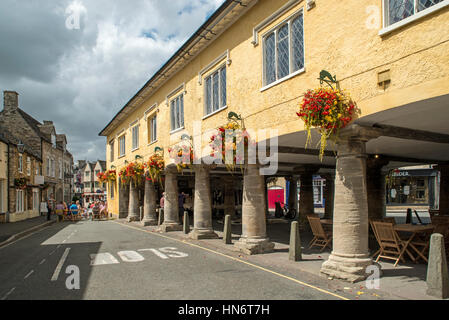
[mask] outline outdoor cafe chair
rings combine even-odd
[[[403,254],[406,248],[403,242],[395,231],[391,222],[372,221],[373,230],[377,240],[380,247],[379,253],[377,257],[376,262],[378,262],[381,258],[386,259],[394,260],[395,262],[394,266],[395,268],[400,261],[404,262]]]
[[[330,245],[332,241],[332,232],[330,231],[325,231],[319,217],[314,217],[309,215],[307,218],[308,220],[313,233],[314,237],[312,240],[309,244],[309,249],[310,249],[315,246],[319,247],[321,248],[321,252],[325,250],[326,247],[329,247],[331,249]]]

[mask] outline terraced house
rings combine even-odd
[[[73,157],[67,149],[67,137],[63,134],[57,134],[55,127],[52,121],[47,121],[39,122],[19,107],[19,93],[12,91],[4,91],[4,107],[0,114],[0,127],[6,130],[23,144],[27,146],[30,150],[39,160],[39,165],[33,165],[31,174],[34,180],[35,186],[39,187],[39,201],[44,201],[50,199],[57,201],[64,201],[69,202],[71,199],[71,185],[72,177]]]
[[[392,169],[414,165],[437,164],[441,174],[439,210],[441,214],[449,215],[449,112],[449,0],[307,0],[243,0],[225,2],[130,100],[99,134],[107,138],[107,168],[120,168],[140,157],[147,160],[158,147],[165,150],[165,218],[162,231],[178,230],[178,192],[183,188],[195,188],[193,238],[216,237],[212,227],[211,190],[220,184],[224,191],[224,211],[232,214],[240,198],[243,233],[234,248],[250,254],[270,252],[274,245],[266,236],[266,178],[282,175],[302,187],[298,208],[302,217],[313,212],[313,175],[326,176],[326,215],[333,216],[333,252],[320,270],[329,276],[355,281],[366,277],[366,268],[373,263],[368,250],[369,219],[385,215],[385,175]],[[243,174],[229,175],[222,165],[212,167],[196,164],[189,175],[172,170],[173,162],[167,150],[187,135],[206,150],[201,156],[207,156],[210,132],[226,123],[230,111],[242,116],[247,130],[273,129],[278,140],[278,148],[271,150],[278,160],[278,171],[265,177],[259,170],[261,163],[246,165]],[[316,144],[321,140],[318,131],[312,130],[312,147],[305,148],[307,136],[304,122],[297,116],[305,91],[321,86],[318,79],[322,70],[327,70],[351,96],[361,113],[350,125],[340,131],[337,144],[329,143],[321,162]],[[156,202],[153,185],[147,181],[144,197],[140,197],[132,184],[129,188],[115,184],[116,193],[108,198],[110,210],[118,217],[138,220],[137,209],[147,197],[150,205],[146,205],[144,223],[154,223]],[[253,136],[260,147],[268,138],[258,134]]]

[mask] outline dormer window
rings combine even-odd
[[[51,137],[51,141],[53,148],[56,148],[56,136],[52,134]]]

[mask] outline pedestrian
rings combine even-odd
[[[64,209],[65,207],[63,202],[61,201],[56,205],[55,212],[57,216],[57,219],[58,223],[62,222],[63,220]]]
[[[70,209],[70,214],[73,222],[74,221],[76,220],[78,215],[79,209],[75,202],[72,201],[72,204],[69,209]]]
[[[51,216],[53,212],[52,211],[52,204],[50,199],[47,199],[47,221],[50,221],[51,220]]]
[[[165,199],[165,191],[164,193],[163,191],[162,196],[160,200],[160,206],[163,210],[164,209]]]

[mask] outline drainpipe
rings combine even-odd
[[[10,202],[10,145],[8,142],[7,149],[7,191],[7,209],[5,218],[5,222],[8,223],[9,223]]]

